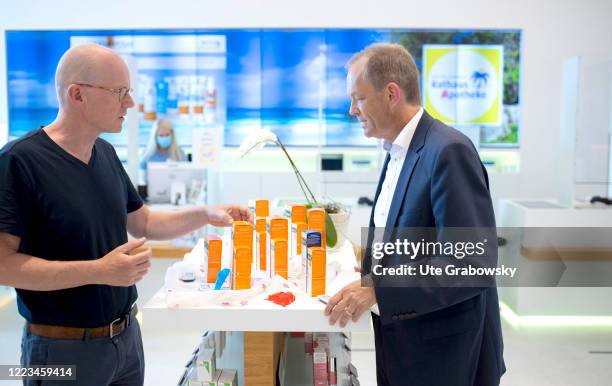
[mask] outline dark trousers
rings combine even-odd
[[[381,340],[383,335],[382,328],[382,324],[380,321],[378,316],[373,313],[371,313],[375,339],[376,370],[377,386],[391,386],[391,384],[389,383],[386,371],[385,364],[384,348]]]
[[[76,365],[76,381],[42,381],[24,380],[24,386],[120,386],[141,386],[144,382],[144,357],[140,327],[135,317],[127,329],[120,334],[111,338],[87,338],[75,340],[48,338],[30,334],[25,327],[22,339],[22,348],[21,365]]]
[[[402,320],[384,325],[379,317],[372,314],[375,342],[377,386],[497,386],[505,369],[501,355],[501,349],[496,344],[496,338],[501,343],[501,336],[497,338],[493,330],[494,320],[485,320],[486,314],[482,312],[485,302],[482,297],[478,296],[419,318]],[[501,330],[496,331],[501,334]]]

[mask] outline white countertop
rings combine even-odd
[[[284,280],[279,277],[265,284],[269,286],[265,290],[239,291],[217,291],[211,290],[199,291],[196,283],[185,283],[173,288],[170,299],[166,300],[166,289],[162,286],[145,305],[143,311],[143,322],[146,326],[163,328],[171,324],[173,328],[197,331],[215,330],[224,331],[310,331],[317,332],[340,331],[370,331],[370,313],[365,313],[357,323],[349,322],[343,330],[336,326],[330,326],[327,318],[323,312],[325,305],[321,302],[304,294],[297,286],[289,287]],[[356,260],[352,246],[349,241],[342,246],[328,252],[328,261],[327,294],[331,296],[345,285],[360,278],[360,274],[354,271]],[[283,307],[272,302],[265,300],[269,294],[279,291],[291,291],[296,297],[295,302]],[[199,242],[191,253],[197,260],[203,253],[203,243]],[[224,266],[229,265],[229,256],[224,252]]]
[[[216,305],[192,307],[181,307],[173,308],[166,305],[165,290],[161,289],[145,305],[143,312],[143,323],[149,328],[156,324],[160,327],[172,325],[176,329],[196,329],[200,331],[212,330],[225,331],[314,331],[318,332],[339,331],[370,331],[370,320],[369,313],[365,313],[356,323],[349,322],[343,330],[337,325],[331,326],[323,312],[325,305],[315,298],[297,296],[295,302],[285,307],[263,300],[255,300],[244,306],[230,306]]]

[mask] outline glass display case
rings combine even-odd
[[[612,196],[611,187],[611,174],[610,139],[612,131],[612,61],[610,57],[574,57],[566,60],[562,67],[560,134],[560,142],[557,165],[558,187],[558,200],[566,206],[589,204],[590,197],[596,196],[607,197]]]

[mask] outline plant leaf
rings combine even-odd
[[[330,216],[326,211],[325,213],[325,218],[326,238],[326,242],[327,246],[332,248],[336,246],[337,242],[337,233],[333,222]]]

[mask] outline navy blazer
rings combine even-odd
[[[381,317],[374,319],[381,324],[380,333],[376,338],[377,349],[383,352],[384,362],[376,365],[384,366],[390,384],[417,386],[421,385],[450,386],[498,386],[500,377],[505,371],[497,289],[493,287],[485,288],[428,288],[416,287],[376,287],[375,291]],[[494,230],[495,220],[486,171],[472,143],[465,135],[435,119],[424,111],[410,144],[393,197],[387,219],[386,229],[402,227],[428,227],[440,230],[446,227],[486,227]],[[389,160],[388,154],[380,178],[374,201],[376,205]],[[368,252],[363,265],[364,274],[370,272],[372,261]],[[370,227],[374,227],[374,208],[370,218]]]

